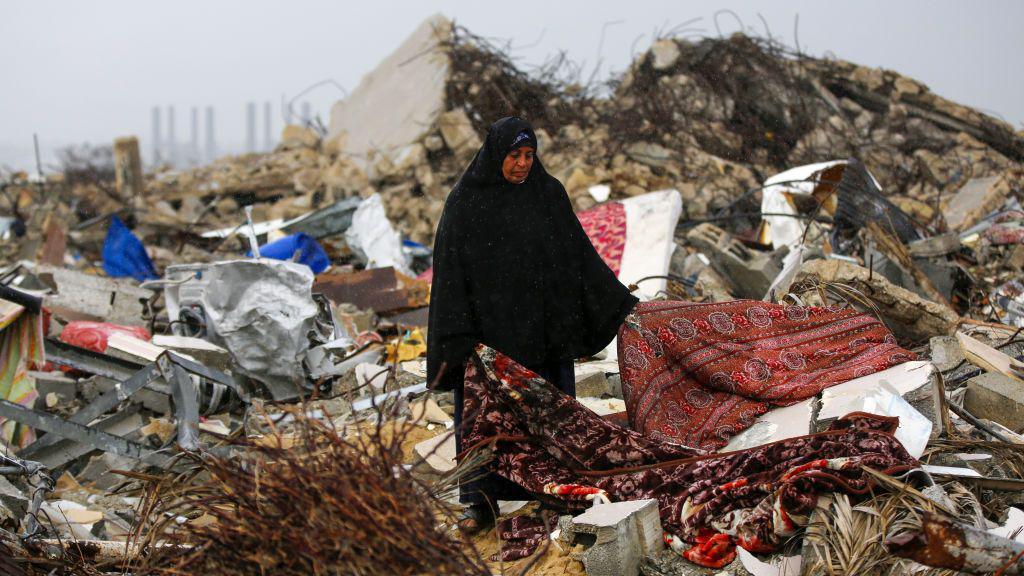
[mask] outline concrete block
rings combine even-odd
[[[0,528],[14,532],[18,529],[21,520],[25,515],[28,505],[28,497],[19,489],[4,477],[0,475]]]
[[[711,224],[705,223],[696,227],[687,234],[688,242],[702,252],[710,259],[712,268],[730,282],[734,293],[741,298],[760,299],[764,297],[770,285],[782,270],[782,262],[788,251],[787,246],[770,253],[759,253],[747,247],[725,231]]]
[[[975,417],[992,420],[1018,433],[1024,431],[1024,385],[1002,374],[996,373],[985,373],[969,380],[964,398],[964,408]]]
[[[583,554],[583,562],[588,576],[637,576],[640,572],[640,565],[646,557],[655,555],[663,548],[662,529],[656,500],[649,499],[597,505],[572,519],[571,532],[576,543],[594,542]]]
[[[599,398],[611,392],[607,378],[603,372],[589,373],[591,374],[577,375],[575,384],[577,397],[590,397]]]
[[[609,393],[613,398],[624,399],[620,374],[613,374],[608,376]]]

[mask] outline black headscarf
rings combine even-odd
[[[433,275],[428,330],[428,382],[434,384],[442,365],[446,367],[435,388],[447,390],[462,383],[464,362],[480,341],[531,367],[592,355],[604,348],[614,337],[619,325],[637,302],[598,255],[574,213],[563,185],[547,173],[536,155],[529,176],[520,184],[509,183],[502,174],[501,165],[508,152],[523,146],[537,147],[536,135],[526,120],[509,116],[492,124],[485,142],[448,197],[435,238]]]

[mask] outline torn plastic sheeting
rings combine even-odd
[[[211,264],[202,273],[206,285],[199,298],[209,327],[207,338],[227,349],[243,374],[268,385],[272,392],[283,383],[295,387],[294,396],[307,386],[302,362],[311,344],[309,333],[317,334],[318,307],[311,295],[313,275],[307,266],[285,261],[260,259],[231,261]]]
[[[314,274],[318,274],[330,267],[331,263],[326,253],[316,240],[304,233],[297,233],[279,239],[273,242],[259,246],[260,257],[289,261],[296,261],[309,267]],[[245,254],[248,258],[252,256],[251,251]],[[293,260],[297,251],[300,258]]]
[[[833,167],[846,165],[846,160],[835,160],[795,167],[773,176],[764,181],[761,210],[764,214],[785,214],[798,215],[797,209],[786,195],[811,196],[820,188],[825,191],[839,182],[821,183],[824,173]],[[784,216],[763,216],[764,221],[768,224],[771,241],[775,249],[799,243],[805,231],[805,224],[800,218]]]
[[[352,223],[344,235],[350,249],[366,262],[368,268],[375,268],[392,266],[407,275],[412,275],[407,256],[403,250],[401,236],[392,226],[387,217],[379,194],[375,193],[362,201],[352,217]]]
[[[109,277],[125,277],[129,276],[141,282],[159,277],[142,243],[124,224],[117,216],[112,216],[102,250],[103,268]]]

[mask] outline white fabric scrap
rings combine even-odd
[[[408,258],[402,248],[402,237],[392,226],[387,217],[379,194],[375,193],[363,201],[354,212],[352,222],[345,234],[346,241],[351,249],[365,258],[368,268],[392,267],[406,275],[412,275],[408,265]]]

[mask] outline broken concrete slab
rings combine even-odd
[[[0,474],[0,528],[14,532],[18,530],[19,525],[27,510],[29,502],[28,498],[22,491],[3,476]]]
[[[576,397],[585,397],[600,398],[605,395],[610,393],[610,389],[607,377],[603,372],[594,372],[587,374],[577,375],[575,381]]]
[[[840,283],[850,285],[869,297],[878,308],[887,326],[898,338],[917,341],[929,339],[937,335],[948,335],[954,333],[960,317],[947,306],[925,299],[904,288],[894,285],[878,274],[874,274],[866,268],[837,259],[806,261],[797,276],[797,281],[814,278],[823,282]]]
[[[134,460],[106,452],[93,456],[82,470],[76,475],[76,479],[83,484],[91,483],[99,490],[107,490],[127,480],[124,476],[110,473],[114,470],[131,470],[135,464]]]
[[[452,23],[441,15],[435,15],[425,21],[393,52],[364,77],[351,93],[332,107],[328,139],[337,142],[339,150],[357,162],[368,173],[372,167],[371,158],[377,153],[387,155],[394,154],[400,149],[422,139],[428,129],[445,109],[447,83],[450,70],[450,58],[445,46],[452,32]]]
[[[481,146],[482,142],[465,111],[460,108],[441,114],[438,119],[438,126],[443,140],[447,147],[460,156],[465,156],[473,153]]]
[[[1002,206],[1010,190],[1002,175],[974,178],[965,183],[955,195],[946,202],[942,211],[949,230],[963,231],[977,223],[988,214]]]
[[[439,473],[449,472],[456,467],[456,446],[454,434],[449,432],[441,434],[435,437],[423,441],[415,445],[414,450],[418,456],[424,460],[433,470]]]
[[[1024,432],[1024,385],[1002,374],[994,372],[990,372],[974,377],[968,381],[966,386],[967,390],[964,399],[964,408],[973,416],[994,421],[1018,433]]]
[[[145,325],[145,302],[155,295],[153,291],[138,286],[129,280],[116,280],[50,266],[37,266],[36,273],[41,280],[56,287],[57,294],[45,296],[47,308],[53,309],[57,313],[70,319],[94,319],[112,323],[133,326]]]
[[[571,530],[575,542],[585,542],[592,539],[593,543],[583,554],[583,562],[588,576],[637,576],[640,572],[640,566],[644,558],[657,554],[664,546],[657,500],[647,499],[596,505],[572,519]]]
[[[944,373],[952,370],[966,360],[958,340],[955,336],[950,336],[949,335],[932,337],[929,341],[929,345],[931,361],[938,371]]]

